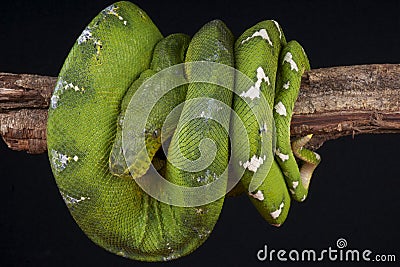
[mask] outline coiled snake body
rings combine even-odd
[[[170,182],[185,187],[196,187],[236,175],[240,182],[234,191],[245,191],[261,214],[270,224],[281,225],[287,217],[291,198],[302,202],[306,197],[312,172],[320,160],[318,154],[302,148],[312,136],[307,136],[291,143],[289,127],[294,104],[298,93],[302,73],[310,67],[303,48],[295,40],[287,43],[280,27],[276,21],[263,21],[245,31],[235,42],[232,34],[222,21],[214,20],[202,27],[192,38],[183,34],[174,34],[164,38],[148,16],[139,8],[130,2],[118,2],[103,10],[86,28],[79,37],[68,56],[60,73],[50,104],[47,133],[49,159],[58,187],[72,215],[81,228],[95,243],[116,254],[138,260],[149,261],[170,260],[190,253],[202,244],[211,232],[219,216],[224,200],[223,195],[216,200],[198,205],[171,205],[150,196],[136,183],[152,166]],[[181,68],[188,82],[163,95],[151,112],[141,133],[145,141],[145,149],[138,147],[134,138],[124,136],[124,123],[130,118],[139,117],[129,109],[132,99],[149,79],[166,69],[187,62]],[[212,62],[235,68],[251,80],[251,87],[243,87],[237,76],[220,68],[204,70],[210,78],[223,81],[235,90],[229,90],[219,85],[191,81],[198,70],[188,62]],[[204,169],[192,168],[208,147],[204,139],[213,140],[213,160]],[[220,126],[214,117],[225,106],[231,107],[236,116],[227,115],[228,131]],[[177,106],[181,107],[177,112],[179,121],[163,129],[164,121]],[[211,189],[219,192],[226,190],[227,181]],[[183,123],[184,117],[197,112],[199,116]],[[197,98],[207,98],[206,105],[196,103]],[[189,201],[185,195],[178,195],[182,204]],[[154,94],[154,88],[145,88],[144,92],[149,95]],[[167,160],[161,149],[169,142],[167,150]],[[244,124],[244,131],[235,130],[238,123]],[[230,160],[229,177],[225,171]],[[300,159],[303,163],[300,171],[297,163]],[[163,83],[155,83],[155,87],[163,87]]]

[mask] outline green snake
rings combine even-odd
[[[291,199],[302,201],[306,198],[312,172],[320,161],[319,155],[303,147],[311,139],[310,135],[290,142],[290,123],[303,72],[310,68],[307,57],[302,47],[295,41],[287,42],[279,24],[274,20],[263,21],[245,31],[236,41],[223,21],[215,20],[207,23],[191,38],[184,34],[174,34],[164,37],[145,12],[132,3],[123,1],[114,4],[101,11],[83,31],[72,48],[61,70],[50,102],[47,130],[48,153],[53,173],[62,196],[75,220],[90,239],[110,252],[136,260],[147,261],[171,260],[191,253],[206,240],[218,219],[230,179],[234,177],[240,181],[231,193],[246,192],[254,205],[268,223],[278,226],[284,222],[288,213]],[[145,184],[150,169],[154,169],[169,182],[187,188],[192,188],[218,181],[217,185],[203,192],[223,194],[214,200],[198,205],[188,205],[192,198],[184,194],[175,196],[183,205],[173,205],[151,196],[136,182],[141,179]],[[160,82],[147,83],[157,76],[161,77],[172,67],[182,72],[179,77],[187,82],[164,94],[150,111],[143,128],[127,130],[126,122],[142,118],[141,111],[147,107],[146,96],[150,97],[174,78],[169,76]],[[215,63],[217,68],[203,68],[202,75],[214,81],[223,81],[230,90],[219,84],[196,81],[196,62]],[[230,107],[235,116],[227,112],[223,112],[224,128],[215,119],[225,106]],[[252,82],[250,86],[245,86],[231,69],[235,69]],[[204,167],[203,154],[212,154],[213,160]],[[163,127],[171,112],[178,120]],[[200,98],[206,98],[207,102],[195,102]],[[193,198],[207,198],[208,193]],[[167,190],[159,187],[160,196]],[[138,140],[144,140],[143,146],[138,145]],[[203,140],[213,140],[211,145]],[[143,96],[137,95],[142,88]]]

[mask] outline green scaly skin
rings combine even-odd
[[[275,102],[274,107],[274,119],[276,127],[277,142],[276,147],[276,155],[277,161],[283,171],[287,185],[293,199],[302,202],[307,198],[309,184],[312,172],[319,163],[319,156],[313,152],[302,148],[312,137],[304,137],[302,142],[294,142],[294,149],[297,157],[305,162],[300,171],[295,159],[290,140],[290,122],[292,117],[294,105],[297,98],[300,87],[302,74],[306,71],[310,69],[309,61],[303,49],[299,43],[295,41],[291,41],[281,50],[279,65],[280,69],[277,81]]]
[[[140,73],[149,68],[154,47],[163,37],[150,19],[140,8],[128,2],[119,2],[103,11],[89,24],[90,38],[74,45],[59,75],[59,81],[64,81],[80,88],[85,88],[83,92],[72,89],[57,89],[49,111],[48,132],[48,140],[49,156],[56,181],[61,193],[69,208],[72,215],[81,228],[94,242],[113,253],[134,259],[146,261],[154,261],[169,260],[191,252],[204,242],[205,238],[194,238],[192,227],[176,223],[175,218],[180,215],[176,208],[159,202],[142,191],[132,178],[114,176],[109,170],[108,163],[113,141],[116,135],[117,125],[121,102],[127,90]],[[96,49],[94,42],[101,42],[102,46],[100,50]],[[201,222],[205,227],[209,228],[210,222]]]
[[[302,200],[306,196],[312,172],[320,161],[319,155],[302,148],[311,139],[310,135],[294,141],[291,148],[289,126],[294,103],[297,97],[301,74],[309,68],[308,60],[299,44],[295,42],[287,43],[279,25],[273,21],[264,21],[247,30],[235,43],[232,34],[222,21],[216,20],[204,25],[192,39],[183,34],[175,34],[164,38],[145,12],[133,4],[125,1],[118,2],[107,8],[94,18],[75,43],[63,66],[50,104],[47,133],[48,151],[53,172],[60,191],[72,215],[81,228],[95,243],[109,251],[128,258],[145,261],[170,260],[189,254],[202,244],[211,232],[220,214],[224,198],[200,207],[176,207],[159,202],[142,191],[133,178],[141,177],[150,166],[150,160],[169,182],[189,187],[199,186],[197,177],[208,177],[207,183],[219,176],[228,165],[230,145],[235,170],[246,169],[241,181],[241,187],[248,191],[252,179],[258,179],[261,183],[254,191],[248,192],[253,203],[264,218],[273,225],[281,225],[286,219],[290,205],[289,188],[295,200]],[[266,101],[260,103],[256,97],[247,103],[237,95],[251,96],[247,88],[235,87],[236,95],[226,89],[215,85],[194,83],[181,87],[166,94],[151,112],[145,130],[147,151],[136,151],[134,140],[125,155],[134,159],[132,165],[127,166],[122,151],[121,129],[127,107],[132,96],[141,85],[159,71],[182,62],[211,61],[235,67],[257,83],[257,69],[261,67],[269,81],[262,79],[259,85],[260,94]],[[160,130],[167,114],[176,106],[183,102],[198,97],[209,97],[231,106],[244,122],[250,142],[250,155],[243,155],[240,148],[242,141],[239,134],[235,132],[235,118],[231,120],[232,144],[228,140],[228,133],[214,121],[212,116],[196,119],[182,125],[178,124],[180,131],[172,129],[163,135],[172,137],[167,156],[173,158],[179,152],[188,159],[194,160],[201,156],[198,148],[202,139],[209,138],[214,140],[217,150],[215,159],[205,170],[194,173],[183,171],[185,166],[173,165],[158,155],[161,145]],[[272,119],[276,123],[277,147],[279,151],[274,158],[272,135],[274,131]],[[186,102],[181,113],[182,117],[197,109],[191,102]],[[288,51],[300,70],[293,72],[285,58]],[[274,108],[280,101],[285,105],[287,116],[278,115]],[[253,156],[264,160],[255,167],[249,167]],[[189,66],[185,69],[187,80],[191,80],[193,70]],[[299,171],[295,157],[305,162]],[[279,153],[287,153],[290,159],[283,161]],[[213,71],[209,76],[218,79],[219,71]],[[290,79],[290,90],[281,89]],[[265,29],[268,39],[262,34],[253,34]],[[234,87],[235,79],[227,81]],[[213,103],[209,110],[216,109]],[[293,182],[298,184],[294,189]]]
[[[239,115],[246,124],[247,133],[250,141],[250,155],[242,155],[241,150],[243,140],[243,136],[239,136],[233,131],[233,138],[232,153],[234,158],[233,163],[234,168],[240,169],[245,168],[246,170],[240,181],[247,192],[251,181],[256,176],[263,178],[263,183],[252,192],[248,192],[250,199],[262,216],[270,223],[274,225],[279,225],[283,223],[287,216],[290,205],[290,198],[281,172],[273,157],[271,136],[273,127],[272,118],[262,116],[267,113],[273,105],[275,94],[275,86],[278,69],[278,61],[281,49],[286,45],[286,41],[279,26],[272,21],[263,21],[245,31],[238,39],[235,45],[235,58],[236,69],[240,71],[253,80],[255,84],[261,81],[259,90],[260,98],[257,94],[244,96],[251,102],[249,106],[236,94],[233,103],[233,108]],[[260,159],[264,162],[257,168],[246,168],[246,162],[251,163]],[[249,88],[237,88],[237,94],[242,95],[250,90]],[[267,34],[268,40],[259,36],[251,37],[256,33]],[[257,121],[256,117],[251,115],[253,112],[258,112],[261,117],[261,121]],[[256,75],[261,72],[265,75],[266,79],[261,79]],[[260,100],[262,95],[265,97],[267,103],[263,104]],[[268,159],[273,160],[272,165],[268,166],[266,163]],[[261,146],[265,146],[265,153],[261,153]]]
[[[177,64],[183,63],[185,54],[190,41],[190,37],[184,34],[171,34],[156,44],[154,50],[150,68],[141,73],[140,77],[134,81],[123,98],[121,105],[121,113],[118,119],[117,128],[117,133],[110,156],[110,169],[113,174],[120,177],[131,178],[135,178],[140,177],[145,174],[150,165],[150,161],[161,146],[161,130],[166,117],[172,110],[176,106],[182,103],[185,99],[187,86],[183,85],[176,89],[169,92],[161,98],[152,111],[146,124],[145,135],[147,151],[142,151],[138,152],[134,149],[128,151],[125,153],[132,153],[131,166],[127,167],[125,157],[122,150],[122,125],[127,107],[132,97],[140,86],[157,72]],[[170,132],[163,132],[165,139],[169,138],[172,134],[174,129],[170,129]],[[129,147],[134,148],[135,143],[133,142]],[[163,168],[162,164],[159,168]],[[162,84],[157,85],[162,86]]]

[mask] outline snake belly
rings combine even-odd
[[[191,253],[207,239],[217,221],[223,205],[224,197],[205,205],[193,207],[181,207],[167,204],[149,196],[134,180],[145,174],[152,164],[169,182],[182,186],[193,187],[212,182],[222,176],[232,157],[234,173],[244,169],[240,184],[262,216],[272,225],[281,225],[287,217],[291,198],[304,201],[312,172],[319,162],[319,156],[303,147],[312,137],[308,136],[291,143],[289,127],[293,105],[296,100],[302,73],[310,67],[302,47],[296,42],[287,43],[280,27],[275,21],[263,21],[249,29],[235,42],[232,33],[221,20],[214,20],[203,26],[192,38],[183,34],[173,34],[164,38],[145,12],[132,3],[123,1],[109,6],[98,14],[79,36],[62,67],[51,100],[48,114],[47,141],[50,163],[59,190],[73,217],[85,234],[98,245],[115,254],[141,261],[160,261],[171,260]],[[146,149],[137,148],[133,137],[130,148],[122,149],[122,124],[126,118],[136,114],[127,114],[127,107],[138,88],[161,71],[182,62],[212,62],[234,67],[252,80],[255,84],[250,89],[237,86],[234,76],[225,76],[235,93],[220,86],[201,83],[189,83],[196,71],[187,65],[184,70],[188,83],[165,95],[152,111],[144,130]],[[216,150],[215,160],[204,169],[194,172],[186,170],[192,163],[203,156],[199,148],[203,139],[213,139]],[[168,113],[181,103],[180,120],[164,133],[164,139],[170,139],[167,161],[162,151],[161,129]],[[231,129],[227,132],[213,118],[222,105],[231,106],[238,117],[231,117]],[[242,136],[234,130],[237,118],[245,122],[247,137],[250,143],[250,154],[242,153]],[[190,101],[200,97],[210,99],[207,106],[199,106]],[[201,113],[199,118],[183,123],[185,116],[192,113]],[[218,71],[210,71],[209,76],[220,79]],[[305,165],[299,170],[295,157],[303,161]],[[224,191],[226,184],[215,190]],[[272,137],[276,131],[276,147]],[[189,160],[179,161],[179,155]]]

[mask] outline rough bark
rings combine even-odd
[[[291,133],[293,137],[303,136],[310,133],[314,134],[313,142],[310,146],[315,149],[322,145],[324,141],[348,135],[379,133],[400,133],[400,64],[382,64],[378,65],[368,65],[337,67],[311,70],[303,75],[302,83],[298,100],[295,105],[294,114],[291,125]],[[46,132],[47,110],[52,91],[57,78],[35,75],[0,73],[0,133],[9,147],[15,150],[24,150],[30,153],[43,153],[46,149]]]

